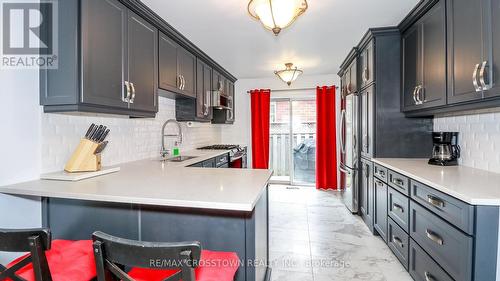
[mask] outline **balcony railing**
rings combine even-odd
[[[290,176],[290,167],[291,163],[290,159],[291,155],[290,146],[290,133],[276,133],[270,132],[270,168],[274,170],[274,176]],[[316,133],[296,133],[292,135],[293,141],[292,148],[296,146],[307,139],[316,139]]]

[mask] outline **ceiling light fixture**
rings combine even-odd
[[[285,28],[292,24],[298,17],[306,11],[308,7],[307,0],[250,0],[248,7],[248,13],[254,18],[262,22],[265,28],[272,31],[277,36],[283,28]]]
[[[279,77],[279,78],[289,86],[290,86],[292,82],[296,80],[302,73],[303,75],[303,71],[298,69],[297,67],[291,68],[293,67],[293,63],[285,63],[286,69],[281,70],[273,72]]]

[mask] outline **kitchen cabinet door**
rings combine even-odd
[[[420,22],[421,28],[421,40],[420,45],[422,49],[421,53],[422,58],[421,73],[422,80],[420,90],[417,90],[417,94],[422,102],[420,108],[429,108],[446,105],[446,93],[447,89],[446,80],[447,75],[446,54],[446,17],[445,0],[441,0],[429,11],[422,18]]]
[[[159,38],[159,56],[158,60],[159,66],[159,88],[169,91],[179,91],[180,83],[180,79],[178,75],[177,62],[177,50],[179,46],[171,39],[163,33],[160,33]]]
[[[403,97],[402,99],[404,112],[413,110],[417,108],[416,91],[418,84],[421,79],[419,76],[421,67],[420,60],[420,55],[419,53],[420,49],[419,45],[420,31],[419,25],[415,25],[403,33],[402,37],[403,55],[402,54],[403,62]]]
[[[132,88],[132,95],[130,103],[130,108],[137,110],[155,112],[157,111],[157,71],[158,67],[157,62],[157,56],[158,36],[156,28],[134,13],[129,12],[128,21],[128,71],[129,75],[128,80],[131,84]]]
[[[215,91],[223,90],[223,88],[221,88],[221,75],[215,70],[213,70],[212,75],[212,90]]]
[[[197,118],[209,121],[211,118],[210,106],[211,104],[210,100],[211,96],[211,68],[201,61],[199,59],[197,62],[196,89],[197,87],[196,106],[196,114]]]
[[[360,54],[361,64],[361,88],[364,88],[374,82],[375,78],[374,76],[375,72],[374,67],[374,42],[372,39],[363,49]]]
[[[477,79],[473,79],[473,76],[477,77],[477,73],[483,60],[482,51],[483,53],[482,44],[483,40],[482,35],[482,24],[481,20],[482,16],[481,1],[461,0],[447,0],[448,46],[448,56],[450,68],[448,102],[450,104],[482,99],[482,93],[480,90],[476,91],[475,83],[478,83]]]
[[[233,83],[228,80],[227,81],[227,85],[229,100],[229,110],[227,110],[227,122],[229,123],[233,123],[235,119],[235,113],[234,115],[235,109],[235,92],[234,83]]]
[[[408,111],[431,108],[444,105],[446,104],[446,93],[447,89],[446,80],[447,75],[446,52],[446,42],[445,1],[441,0],[433,7],[416,23],[403,34],[403,107],[403,111]]]
[[[388,225],[388,211],[387,213],[388,207],[387,203],[388,193],[388,188],[386,184],[380,180],[375,178],[374,181],[374,227],[385,242],[387,243],[388,239],[387,235]]]
[[[500,96],[500,0],[482,0],[486,3],[483,6],[484,21],[486,21],[482,26],[488,26],[485,32],[488,39],[484,52],[486,54],[491,54],[484,60],[488,62],[488,72],[484,75],[487,78],[485,82],[489,85],[489,89],[484,92],[484,97],[487,98]]]
[[[374,138],[373,134],[374,120],[374,105],[375,86],[373,85],[361,91],[361,138],[362,136],[361,144],[362,142],[361,150],[362,156],[369,158],[374,157]]]
[[[126,55],[127,51],[126,44],[127,8],[116,0],[103,0],[101,1],[82,1],[82,8],[81,23],[82,27],[83,87],[81,101],[86,104],[90,104],[120,108],[128,108],[128,103],[125,99],[127,92],[125,89],[125,84],[124,77],[126,77],[127,62]]]
[[[361,199],[360,197],[361,205],[360,203],[361,209],[361,216],[366,224],[370,229],[373,233],[373,226],[374,222],[373,218],[374,206],[373,207],[374,199],[373,175],[372,173],[373,169],[372,162],[365,159],[361,159],[361,165],[362,175],[360,181],[360,189]]]
[[[183,48],[179,47],[177,52],[178,58],[177,56],[178,66],[178,73],[181,77],[182,81],[182,90],[181,88],[182,93],[188,96],[195,98],[196,96],[196,57]]]

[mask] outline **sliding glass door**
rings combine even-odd
[[[270,168],[274,170],[273,182],[287,183],[294,185],[315,185],[316,149],[316,101],[312,98],[281,98],[271,100],[270,153]]]

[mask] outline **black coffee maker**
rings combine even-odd
[[[458,158],[460,158],[460,147],[458,144],[458,132],[432,132],[433,142],[433,153],[431,158],[428,163],[432,165],[447,166],[453,166],[458,165]]]

